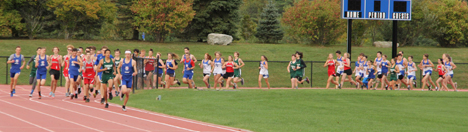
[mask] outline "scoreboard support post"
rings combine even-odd
[[[347,57],[350,59],[351,59],[351,55],[352,52],[351,53],[352,39],[352,19],[348,19],[347,35],[347,52],[348,54],[349,52],[350,56]]]
[[[397,39],[398,26],[398,22],[397,20],[393,20],[393,29],[392,33],[393,31],[392,38],[392,58],[398,57],[397,56],[397,45],[398,47],[397,42],[398,42]]]

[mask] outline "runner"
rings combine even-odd
[[[74,48],[73,47],[71,56],[69,58],[69,63],[68,61],[69,67],[69,71],[68,69],[69,74],[70,90],[69,90],[71,94],[71,98],[69,99],[73,99],[73,98],[77,99],[78,97],[77,87],[77,83],[74,83],[78,80],[79,70],[80,72],[80,67],[83,65],[82,60],[77,54],[78,49]],[[74,93],[76,94],[73,94]]]
[[[219,84],[218,80],[220,80],[221,75],[223,71],[222,68],[223,63],[224,65],[224,59],[221,59],[222,54],[221,53],[217,51],[216,53],[215,51],[214,67],[211,72],[213,73],[215,82],[214,85],[214,89],[218,88],[217,87],[218,82]],[[221,86],[221,83],[220,84]]]
[[[243,60],[239,58],[239,52],[234,52],[234,64],[235,62],[238,66],[238,67],[234,69],[234,73],[233,84],[230,84],[236,87],[237,89],[237,83],[240,82],[241,82],[241,85],[244,85],[244,80],[241,76],[242,70],[241,72],[241,68],[246,64],[242,61]]]
[[[336,76],[335,71],[335,65],[339,64],[333,59],[333,55],[334,54],[330,53],[327,60],[324,65],[323,67],[328,67],[328,78],[326,88],[327,90],[329,87],[330,83],[332,83],[336,85],[335,89],[338,89],[336,88],[340,87],[338,83],[333,80],[333,76],[334,77]]]
[[[173,79],[175,78],[175,71],[178,67],[178,64],[175,59],[178,59],[179,56],[176,54],[172,53],[168,53],[168,59],[166,61],[166,74],[165,78],[166,84],[166,89],[168,89],[173,85],[177,83],[180,87],[180,83],[177,79]]]
[[[259,66],[260,71],[258,81],[259,87],[261,90],[261,83],[262,85],[261,81],[263,77],[267,85],[268,89],[270,89],[270,84],[268,80],[269,76],[268,69],[268,60],[266,56],[264,55],[262,55],[261,57],[260,68]]]
[[[53,50],[54,55],[50,55],[49,59],[50,63],[50,68],[49,73],[51,77],[51,91],[49,94],[50,97],[55,98],[55,92],[57,87],[57,83],[60,78],[60,72],[61,66],[59,65],[63,63],[62,58],[62,56],[57,53],[59,53],[59,49],[58,47],[54,47]]]
[[[155,68],[154,64],[155,62],[155,57],[153,55],[153,49],[150,49],[148,52],[148,56],[144,57],[146,58],[144,63],[145,65],[145,74],[146,76],[145,81],[145,85],[149,87],[150,90],[153,86],[152,78],[150,77],[153,77],[153,72]],[[142,52],[142,56],[144,54],[143,50]]]
[[[365,84],[368,91],[370,86],[370,89],[374,88],[373,87],[373,81],[374,81],[376,76],[375,76],[376,74],[374,65],[371,65],[375,63],[371,60],[369,60],[368,63],[369,64],[367,69],[366,72],[368,76],[366,81],[368,82],[366,83]],[[376,88],[372,89],[375,90],[376,90]]]
[[[405,58],[404,59],[402,54],[397,54],[396,64],[399,68],[398,79],[397,84],[398,90],[400,89],[401,85],[402,82],[406,87],[407,85],[407,89],[411,88],[410,87],[410,84],[404,79],[406,71],[407,70],[405,70],[408,64],[408,63]],[[400,53],[402,52],[401,50]]]
[[[156,66],[155,71],[154,69],[153,82],[153,88],[157,86],[156,84],[156,80],[157,81],[159,85],[160,85],[164,88],[165,86],[163,87],[163,85],[165,85],[161,80],[162,80],[163,75],[165,67],[163,60],[161,58],[161,53],[158,52],[156,55],[156,58],[159,58],[157,62],[155,62],[154,66]]]
[[[118,73],[119,71],[120,70],[116,70],[117,73],[116,74],[114,80],[115,95],[117,98],[120,94],[119,93],[121,90],[121,79],[120,75],[122,74]],[[115,56],[114,61],[116,67],[119,66],[120,63],[122,58],[120,56],[120,51],[121,50],[117,49],[113,51]]]
[[[133,52],[132,57],[135,62],[136,60],[137,76],[133,76],[133,84],[132,82],[133,88],[141,88],[139,84],[137,83],[141,82],[141,77],[143,77],[144,72],[145,71],[141,69],[141,67],[143,64],[143,59],[142,61],[139,57],[140,50],[138,49],[134,49]]]
[[[444,81],[445,76],[445,72],[446,70],[444,64],[443,65],[444,60],[441,58],[439,58],[438,61],[437,69],[439,77],[438,78],[436,81],[436,91],[443,91],[444,89],[448,91],[448,88],[444,87],[439,87],[441,86],[440,83],[440,82]]]
[[[37,70],[35,61],[36,57],[36,56],[40,55],[42,50],[41,49],[43,48],[39,47],[38,47],[36,51],[36,55],[33,55],[27,63],[26,65],[27,67],[25,68],[30,69],[29,63],[30,65],[32,62],[32,68],[30,73],[29,84],[32,85],[31,93],[30,93],[29,97],[32,97],[34,90],[35,90],[37,81],[36,76],[36,70]]]
[[[341,81],[339,80],[341,75],[343,74],[344,70],[343,60],[346,59],[341,56],[341,51],[337,50],[335,53],[337,57],[336,61],[337,61],[336,71],[335,75],[336,73],[336,82],[340,83],[339,82]],[[346,80],[344,81],[350,81],[345,79],[347,78],[341,78],[344,79]],[[337,87],[340,88],[341,90],[341,87]]]
[[[363,61],[361,63],[362,67],[361,68],[360,73],[362,77],[360,78],[364,78],[362,80],[363,84],[361,85],[361,89],[362,91],[365,86],[368,90],[367,82],[368,84],[368,77],[369,75],[367,71],[368,69],[368,65],[371,65],[369,64],[368,63],[367,56],[365,55],[363,55],[362,59]]]
[[[445,69],[447,74],[445,74],[445,78],[443,84],[444,86],[448,91],[447,84],[448,83],[452,82],[452,86],[453,86],[455,92],[457,92],[458,91],[456,85],[455,87],[452,80],[453,76],[453,70],[457,68],[457,66],[452,62],[452,58],[447,54],[445,54]]]
[[[228,89],[231,83],[232,79],[234,76],[234,69],[238,68],[239,66],[235,63],[233,62],[233,58],[232,56],[228,56],[228,60],[227,62],[223,64],[222,68],[225,68],[226,70],[226,72],[223,77],[226,81],[226,89]],[[238,87],[235,85],[233,85],[234,89],[235,89]]]
[[[399,69],[400,69],[396,64],[395,62],[396,58],[393,58],[391,61],[391,67],[387,74],[390,74],[390,89],[392,90],[396,90],[396,86],[395,86],[397,79],[398,81],[397,77],[397,73],[399,73]]]
[[[376,66],[377,72],[376,84],[374,88],[376,89],[378,86],[378,85],[381,81],[383,75],[382,74],[381,61],[382,63],[382,52],[380,51],[377,52],[377,57],[375,58],[373,66],[374,64],[375,68]]]
[[[66,95],[66,97],[69,97],[71,95],[69,89],[70,91],[70,87],[69,70],[69,63],[70,57],[72,53],[72,49],[74,49],[74,46],[70,45],[67,45],[67,55],[62,56],[64,57],[63,60],[64,60],[62,64],[64,71],[63,69],[64,80],[66,81],[65,84],[65,89],[67,90]]]
[[[363,53],[360,53],[358,57],[357,56],[357,61],[355,63],[355,70],[354,68],[353,72],[355,75],[355,80],[358,84],[356,85],[356,89],[360,87],[358,86],[362,86],[363,82],[361,80],[364,75],[363,76],[363,72],[361,72],[363,68],[363,59],[362,59],[364,55]]]
[[[90,92],[92,93],[93,92],[88,90],[91,88],[93,88],[94,80],[96,72],[94,65],[93,56],[91,53],[91,51],[86,51],[85,60],[84,58],[83,64],[82,71],[83,69],[83,74],[84,80],[83,78],[84,83],[83,88],[84,86],[85,96],[84,95],[85,102],[89,102]]]
[[[102,90],[102,89],[106,89],[107,88],[102,88],[102,86],[106,86],[101,84],[102,82],[102,72],[99,72],[99,69],[103,68],[101,67],[97,67],[94,69],[97,69],[97,75],[95,81],[96,90],[103,91]],[[101,60],[105,58],[105,52],[108,48],[107,46],[103,46],[100,51],[102,53],[98,53],[98,55],[96,57],[95,65],[98,66],[98,64],[99,64]],[[103,98],[104,98],[107,93],[105,92],[104,92],[100,94],[102,99]],[[93,94],[98,94],[98,91],[94,91],[96,92]],[[110,57],[112,59],[114,58],[111,54]],[[112,87],[112,86],[113,85],[109,86]]]
[[[200,68],[203,69],[203,81],[208,89],[210,89],[211,86],[209,82],[209,78],[211,74],[212,68],[214,67],[214,63],[210,60],[212,60],[211,56],[207,53],[205,53],[204,58],[205,59],[203,59],[201,64],[199,63]]]
[[[129,49],[125,51],[125,57],[121,63],[119,63],[119,65],[117,69],[118,70],[117,74],[118,73],[122,75],[118,75],[122,78],[122,85],[121,92],[122,96],[121,97],[126,94],[124,102],[122,106],[122,110],[125,111],[126,111],[126,105],[128,101],[129,97],[130,94],[129,94],[132,89],[133,76],[137,75],[136,62],[132,59],[131,58],[131,53],[130,49]]]
[[[78,94],[81,94],[81,85],[83,82],[82,72],[83,71],[79,70],[79,73],[77,81],[75,82],[78,88]],[[83,53],[83,48],[81,47],[79,47],[77,53],[77,55],[83,62],[84,56],[85,55],[81,53]]]
[[[47,73],[47,71],[49,68],[49,62],[47,61],[48,57],[46,54],[45,56],[46,50],[47,49],[43,48],[41,50],[41,54],[38,56],[36,56],[35,63],[38,64],[34,66],[37,68],[36,75],[37,80],[38,84],[36,88],[38,92],[39,98],[40,100],[42,96],[41,93],[41,85],[45,85]]]
[[[298,83],[303,84],[304,80],[305,81],[308,83],[310,83],[310,81],[308,77],[305,78],[305,80],[302,79],[305,74],[305,68],[307,67],[305,63],[302,59],[303,57],[303,53],[298,51],[296,51],[296,57],[298,60],[298,64],[299,62],[300,66],[295,67],[300,69],[296,71],[297,79],[298,79]]]
[[[296,64],[297,66],[296,62],[297,58],[296,60],[296,56],[297,55],[293,54],[292,53],[291,60],[288,65],[287,69],[288,73],[290,73],[291,82],[291,86],[293,86],[290,88],[294,88],[298,89],[297,83],[296,72],[295,74],[296,70]]]
[[[408,67],[407,73],[408,77],[407,75],[408,82],[409,84],[413,84],[414,85],[410,85],[410,89],[407,90],[413,90],[413,87],[417,87],[416,85],[416,81],[414,80],[418,79],[416,77],[416,73],[417,69],[416,65],[413,61],[413,56],[409,56],[408,59],[408,64],[407,69]]]
[[[117,73],[113,70],[115,69],[115,65],[113,60],[114,59],[110,58],[111,54],[111,50],[107,49],[103,52],[105,57],[99,62],[98,67],[100,67],[101,68],[96,71],[101,72],[102,72],[101,81],[102,86],[101,87],[101,91],[102,91],[101,95],[105,97],[101,98],[101,104],[104,104],[105,102],[105,108],[108,108],[109,104],[108,103],[108,99],[111,100],[113,99],[112,91],[113,81],[114,75]]]
[[[344,78],[348,77],[348,81],[349,80],[351,84],[356,85],[357,82],[354,82],[351,76],[352,76],[352,71],[350,66],[350,62],[351,62],[349,58],[348,57],[350,56],[349,53],[344,53],[344,58],[343,62],[344,66],[344,71],[342,75],[343,76],[341,82],[340,86],[343,86],[343,84],[345,80]]]
[[[454,89],[456,90],[454,91],[458,91],[457,88],[457,84],[455,81],[454,83],[452,79],[448,79],[451,81],[447,82],[447,83],[451,84]],[[448,54],[445,54],[445,52],[442,56],[443,59],[447,58]],[[454,65],[452,57],[449,56],[450,63],[453,63]],[[444,59],[444,66],[445,64],[446,63],[447,63]],[[451,72],[453,73],[453,69]]]
[[[191,56],[187,50],[186,50],[185,54],[181,60],[182,63],[183,61],[184,67],[184,68],[182,72],[183,74],[183,82],[184,84],[188,84],[188,87],[189,89],[194,88],[196,89],[193,82],[193,73],[194,75],[193,69],[195,69],[195,62],[190,58],[187,56]]]
[[[194,63],[194,65],[197,61],[197,60],[193,54],[190,54],[190,49],[187,47],[184,48],[184,52],[185,54],[181,57],[185,59],[186,58],[190,58]],[[198,88],[195,86],[195,81],[192,80],[194,79],[190,79],[193,86],[192,87],[196,89]],[[182,60],[178,63],[182,64],[183,62],[183,60]],[[192,71],[192,77],[193,75],[193,69]],[[183,74],[185,74],[184,72]],[[190,57],[187,57],[188,56]]]
[[[432,80],[431,78],[432,72],[434,65],[433,64],[428,58],[429,55],[428,54],[424,54],[423,57],[423,59],[419,65],[420,69],[423,69],[423,80],[422,78],[423,85],[421,86],[422,90],[423,91],[424,91],[424,87],[430,82],[432,85],[433,86],[435,87],[435,85]],[[427,89],[432,90],[430,86],[427,87],[429,88]]]
[[[17,46],[15,50],[16,53],[11,55],[10,56],[8,59],[7,64],[11,64],[10,71],[10,79],[11,77],[10,87],[11,93],[10,91],[10,95],[12,98],[15,93],[15,90],[17,82],[17,80],[19,76],[22,69],[24,68],[25,62],[24,56],[21,53],[21,47],[19,46]]]
[[[385,85],[385,90],[388,90],[388,85],[390,84],[388,80],[387,81],[388,74],[388,70],[390,67],[390,63],[387,59],[387,55],[383,55],[382,60],[379,66],[381,69],[382,78],[381,81],[381,90],[383,90]]]

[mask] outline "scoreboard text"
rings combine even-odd
[[[411,20],[411,0],[342,0],[342,19],[363,19],[384,20]]]

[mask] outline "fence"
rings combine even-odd
[[[327,68],[323,68],[324,61],[305,61],[307,66],[305,72],[305,77],[309,77],[311,84],[304,83],[303,85],[299,85],[300,88],[319,87],[325,87],[327,78]],[[291,87],[289,74],[286,69],[288,65],[289,61],[269,61],[269,81],[272,87]],[[245,65],[241,70],[245,83],[243,86],[239,85],[239,87],[258,87],[259,70],[258,69],[259,61],[244,61]],[[468,78],[468,63],[456,63],[458,69],[455,69],[454,82],[458,82],[458,88],[464,88],[468,87],[467,82],[462,80],[465,78]],[[138,70],[140,71],[134,79],[134,89],[140,89],[143,87],[150,87],[145,85],[144,80],[144,74],[141,72],[144,71],[144,65],[142,65],[144,58],[135,58],[138,64]],[[6,80],[1,82],[5,84],[9,84],[9,64],[6,63],[8,56],[0,56],[0,62],[5,62],[4,66],[0,66],[0,80]],[[194,75],[193,79],[197,87],[206,87],[202,80],[203,79],[202,69],[197,65],[202,62],[199,59],[196,64],[196,68],[194,70]],[[26,69],[26,65],[22,71],[18,81],[18,85],[24,85],[28,84],[30,70]],[[176,70],[176,78],[182,81],[182,75],[183,65]],[[420,69],[417,72],[418,87],[422,86],[421,85],[422,73]],[[435,82],[438,77],[438,75],[435,71],[432,76],[432,80]],[[62,76],[61,75],[58,85],[63,87],[64,83]],[[348,83],[344,83],[344,87],[354,87]],[[50,81],[50,77],[48,77],[46,85],[49,85]],[[210,82],[213,88],[213,77],[211,77]],[[262,81],[262,87],[266,87],[263,79]],[[26,61],[31,57],[25,57]],[[187,85],[182,84],[183,87],[187,87]],[[354,70],[354,64],[351,64],[353,68]],[[414,63],[419,64],[419,61]]]

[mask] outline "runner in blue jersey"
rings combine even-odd
[[[168,53],[168,59],[166,61],[166,74],[165,78],[166,84],[165,88],[169,88],[173,85],[177,83],[179,86],[180,84],[180,83],[177,79],[176,81],[174,80],[175,76],[175,71],[178,67],[178,65],[175,59],[179,58],[178,57],[178,55],[173,53]]]
[[[121,88],[121,98],[124,94],[125,95],[125,99],[123,104],[122,106],[122,110],[125,111],[126,111],[126,107],[125,107],[127,103],[129,98],[129,94],[132,89],[133,84],[133,76],[136,76],[137,74],[136,63],[131,57],[132,57],[132,53],[130,49],[129,49],[125,51],[125,57],[119,64],[117,70],[118,72],[116,73],[120,74],[122,87]]]
[[[192,81],[193,83],[193,74],[194,74],[193,70],[195,67],[195,62],[188,56],[191,56],[189,52],[185,52],[187,53],[183,56],[181,63],[182,61],[184,65],[183,74],[183,82],[184,84],[188,84],[189,88],[193,88],[194,87]]]
[[[41,94],[41,90],[40,86],[43,85],[45,85],[47,73],[47,71],[49,68],[49,63],[51,63],[47,61],[49,56],[45,55],[46,49],[44,48],[41,49],[41,54],[38,56],[36,56],[35,61],[36,65],[35,66],[37,69],[36,73],[36,77],[38,84],[36,88],[38,92],[39,98],[40,100],[42,96]]]
[[[11,55],[10,56],[8,59],[7,64],[11,64],[10,71],[10,76],[11,80],[10,85],[10,95],[12,98],[14,93],[15,95],[15,89],[17,82],[17,80],[19,76],[21,71],[24,67],[25,63],[25,60],[23,55],[21,55],[21,47],[19,46],[17,46],[15,52],[16,50],[16,53]]]
[[[78,79],[79,74],[79,70],[82,65],[83,65],[82,60],[77,54],[78,49],[77,48],[73,48],[72,51],[72,55],[70,56],[68,64],[69,64],[69,76],[71,99],[76,98],[74,99],[78,98],[77,85],[77,83],[75,83]]]
[[[161,58],[161,53],[157,52],[156,54],[156,58],[160,58],[158,60],[154,62],[155,64],[154,63],[155,68],[153,76],[153,86],[157,87],[156,86],[156,82],[164,88],[163,84],[164,85],[166,85],[162,82],[163,72],[164,74],[165,65],[162,59]]]

